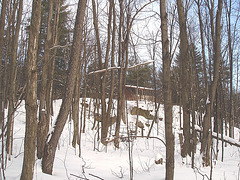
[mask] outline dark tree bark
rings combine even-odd
[[[37,132],[36,134],[37,128],[37,60],[38,38],[40,25],[41,13],[41,1],[37,0],[33,0],[32,9],[32,15],[30,28],[29,35],[29,40],[27,57],[26,62],[26,76],[27,83],[26,90],[25,109],[26,107],[26,125],[24,145],[24,158],[22,171],[21,176],[21,180],[32,180],[33,176],[35,160],[36,138]]]
[[[110,1],[110,7],[108,8],[112,9],[111,12],[112,10],[113,21],[112,38],[112,45],[111,49],[112,47],[111,56],[111,67],[112,67],[116,66],[114,65],[115,57],[115,42],[116,26],[116,18],[115,5],[113,1]],[[114,74],[114,70],[111,70],[111,78],[110,95],[108,105],[107,116],[107,120],[110,120],[110,116],[112,108],[112,104],[114,93],[114,79],[115,81]]]
[[[4,107],[2,105],[3,98],[2,81],[2,60],[3,54],[4,38],[4,32],[5,22],[6,8],[7,4],[7,0],[3,0],[2,3],[1,11],[0,24],[0,125],[2,125],[3,119],[3,111]]]
[[[162,36],[162,49],[163,69],[163,80],[164,100],[164,105],[165,125],[166,149],[166,175],[165,179],[168,180],[173,180],[174,178],[174,136],[172,130],[172,124],[173,120],[172,115],[172,100],[171,95],[172,97],[171,89],[170,70],[171,62],[170,58],[169,49],[168,30],[167,21],[166,4],[165,0],[161,0],[160,3],[161,24]]]
[[[203,67],[204,81],[206,89],[206,95],[205,93],[206,97],[208,93],[208,86],[207,71],[206,59],[205,50],[204,32],[203,27],[202,17],[201,10],[201,4],[202,0],[195,0],[195,2],[197,5],[198,11],[199,27],[200,31],[201,43],[201,49],[203,61]],[[205,100],[206,102],[206,99]]]
[[[182,0],[177,0],[177,5],[179,21],[180,31],[180,52],[181,58],[180,56],[181,62],[180,64],[181,68],[181,79],[182,89],[181,93],[182,95],[183,115],[183,128],[184,140],[182,148],[181,154],[184,158],[187,155],[191,156],[191,147],[190,140],[191,136],[190,131],[190,109],[189,90],[190,90],[189,85],[189,58],[188,43],[187,30],[186,23],[186,19],[182,2]]]
[[[52,52],[49,64],[48,71],[48,76],[46,98],[46,117],[49,119],[50,119],[51,114],[53,117],[53,80],[55,68],[55,58],[57,50],[57,48],[54,48]],[[55,12],[56,12],[54,17],[52,37],[53,47],[56,47],[58,42],[59,36],[58,30],[60,11],[60,6],[61,0],[56,0],[55,3]],[[51,120],[46,120],[49,122]]]
[[[44,52],[44,56],[42,70],[41,84],[40,91],[40,98],[39,115],[39,119],[37,133],[37,156],[40,160],[41,159],[43,155],[45,142],[48,132],[49,128],[49,117],[47,116],[49,113],[46,104],[47,92],[47,86],[48,70],[50,58],[50,51],[52,36],[52,30],[51,25],[53,13],[53,0],[49,0],[49,4],[48,6],[49,10],[48,12],[47,31],[47,37],[45,43]]]
[[[79,65],[80,53],[80,49],[82,42],[83,23],[85,15],[86,4],[87,0],[79,0],[77,13],[74,31],[73,43],[71,53],[67,78],[63,100],[57,119],[54,129],[46,143],[45,146],[44,151],[44,155],[42,161],[42,170],[43,172],[48,174],[52,174],[53,166],[57,144],[62,132],[66,122],[72,103],[73,96],[76,79],[76,75],[78,70]]]
[[[76,146],[76,142],[79,146],[80,145],[80,141],[79,128],[79,102],[80,96],[81,80],[82,72],[81,68],[80,68],[79,67],[77,74],[75,86],[74,96],[73,100],[72,109],[72,118],[74,125],[74,132],[72,141],[72,145],[75,149]],[[85,105],[85,102],[82,102],[82,104],[84,103]],[[81,67],[81,64],[80,66]]]
[[[20,28],[22,15],[23,7],[23,0],[19,1],[18,10],[17,12],[17,4],[13,5],[16,6],[17,15],[17,19],[16,26],[14,26],[15,22],[15,14],[16,12],[13,13],[11,30],[12,32],[11,43],[11,47],[12,51],[9,58],[10,62],[9,67],[9,84],[10,82],[8,97],[9,103],[8,108],[8,112],[7,131],[7,142],[6,149],[7,147],[7,152],[10,156],[12,154],[13,140],[13,136],[14,116],[15,112],[16,94],[16,90],[17,84],[16,86],[17,64],[17,55],[18,49],[17,51],[18,45],[18,41]]]
[[[106,79],[107,71],[106,71],[101,74],[101,82],[100,86],[101,92],[101,106],[102,110],[101,119],[101,140],[102,144],[106,145],[106,139],[108,131],[108,125],[106,107],[106,96],[105,92],[106,84]],[[99,65],[99,69],[102,69],[102,52],[101,47],[99,30],[98,25],[98,20],[96,12],[96,7],[95,0],[92,0],[93,12],[94,25],[97,43],[97,48]],[[111,22],[111,17],[112,17],[111,13],[112,9],[110,8],[108,24],[108,39],[106,53],[104,67],[106,70],[108,66],[108,61],[110,46],[110,40]]]
[[[233,52],[232,43],[231,26],[231,17],[232,5],[232,1],[230,0],[228,5],[227,1],[225,1],[226,9],[227,17],[226,15],[227,21],[226,19],[227,23],[228,41],[228,54],[229,58],[230,72],[230,103],[229,126],[229,135],[230,137],[234,137],[234,111],[233,94]]]
[[[214,71],[213,80],[211,83],[210,96],[209,101],[210,101],[207,105],[207,109],[206,113],[204,117],[203,128],[203,136],[201,142],[201,153],[203,153],[204,157],[205,164],[206,166],[210,165],[210,159],[209,155],[211,143],[211,115],[213,111],[214,100],[215,100],[217,86],[219,78],[220,61],[221,57],[221,36],[220,38],[221,32],[221,20],[222,8],[223,4],[222,0],[218,0],[218,6],[216,18],[215,33],[215,37],[213,42],[214,48]]]
[[[119,0],[120,12],[119,28],[118,35],[118,63],[119,67],[121,67],[119,71],[118,72],[118,79],[119,77],[118,84],[118,93],[117,110],[117,115],[115,133],[115,138],[114,143],[115,147],[119,148],[119,139],[120,125],[122,117],[123,102],[122,97],[123,99],[123,65],[122,50],[123,52],[122,34],[123,18],[124,14],[123,13],[123,0]]]

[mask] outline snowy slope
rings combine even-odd
[[[75,150],[71,145],[71,140],[73,133],[73,123],[68,121],[65,126],[64,131],[60,139],[59,144],[54,163],[53,176],[47,175],[41,172],[41,160],[36,159],[34,177],[35,180],[61,180],[68,179],[75,180],[84,178],[92,180],[101,178],[106,180],[125,179],[129,179],[128,142],[120,142],[120,149],[115,149],[111,142],[106,148],[100,144],[95,144],[97,148],[94,151],[94,146],[96,130],[92,131],[93,116],[87,122],[86,133],[82,134],[81,149],[81,158],[78,156],[79,152],[78,146]],[[145,179],[153,180],[158,179],[165,179],[165,146],[161,141],[154,139],[139,138],[133,141],[133,153],[134,179],[138,180]],[[198,148],[195,160],[195,169],[191,168],[191,158],[181,158],[180,153],[180,147],[178,135],[179,131],[179,107],[173,106],[175,142],[175,180],[188,180],[201,179],[210,177],[210,168],[201,166],[201,155],[199,154],[200,144]],[[6,176],[8,180],[20,179],[23,159],[24,146],[25,116],[25,111],[24,102],[17,110],[14,129],[14,141],[13,154],[10,161],[7,162]],[[221,162],[221,143],[219,143],[219,153],[218,160],[214,161],[213,176],[213,180],[239,180],[240,168],[240,149],[229,145],[225,149],[224,162]],[[156,136],[164,141],[164,120],[158,122],[158,129],[156,123],[150,136]],[[137,115],[130,115],[130,110],[137,104],[130,100],[127,105],[128,109],[128,122],[133,125]],[[154,110],[154,104],[150,102],[141,101],[138,107],[149,110]],[[54,114],[53,121],[55,120],[61,104],[61,99],[54,102]],[[159,164],[155,164],[156,157],[163,157],[163,165]],[[122,136],[126,135],[126,125],[122,124],[121,131]],[[161,104],[159,111],[159,117],[164,119],[163,108]],[[239,140],[239,129],[235,129],[235,138]],[[150,121],[140,116],[139,119],[145,123]],[[149,127],[145,126],[144,136],[148,134]],[[113,115],[117,113],[113,110]],[[139,135],[141,134],[139,128]],[[98,176],[98,178],[93,176]]]

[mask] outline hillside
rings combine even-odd
[[[92,180],[97,179],[113,180],[118,179],[129,179],[129,143],[126,139],[121,142],[119,149],[115,149],[112,142],[106,148],[97,142],[97,129],[91,130],[93,123],[93,105],[91,105],[90,119],[87,118],[86,126],[86,133],[82,133],[81,142],[81,157],[78,156],[79,152],[79,148],[74,149],[71,145],[73,130],[73,122],[68,121],[59,142],[54,163],[53,175],[52,176],[41,173],[41,161],[36,158],[34,176],[34,180],[60,180],[69,179],[73,180],[82,179],[88,179]],[[138,180],[144,179],[152,180],[159,179],[165,180],[165,146],[163,142],[155,138],[148,139],[140,137],[129,142],[132,148],[133,159],[134,179]],[[175,141],[175,180],[180,180],[209,179],[210,175],[210,167],[203,167],[201,163],[201,155],[199,154],[200,144],[197,145],[198,150],[195,156],[195,168],[191,169],[191,158],[182,158],[180,154],[180,149],[179,134],[181,131],[179,127],[179,106],[173,106],[173,114]],[[23,159],[25,128],[25,108],[23,102],[17,110],[14,128],[14,141],[13,154],[10,161],[7,161],[6,176],[8,180],[20,179]],[[236,147],[228,145],[224,150],[224,161],[221,163],[221,141],[219,144],[218,161],[214,157],[212,174],[213,180],[239,180],[240,172],[240,149]],[[163,120],[159,121],[158,126],[155,123],[150,137],[157,137],[165,142],[164,133],[164,124],[163,106],[161,105],[159,111],[158,117]],[[127,105],[128,110],[127,117],[129,124],[129,128],[135,128],[134,123],[136,119],[136,115],[131,115],[131,110],[137,103],[128,100]],[[147,119],[143,116],[139,116],[139,120],[144,124],[144,135],[147,135],[149,128],[147,124],[151,124],[152,121]],[[138,106],[146,110],[153,110],[154,104],[151,102],[140,101]],[[56,118],[62,101],[57,99],[54,103],[54,115],[52,118],[53,122]],[[127,138],[127,125],[122,123],[121,126],[121,135]],[[155,164],[155,160],[163,157],[163,164]],[[239,129],[235,129],[235,138],[239,140]],[[138,136],[141,136],[141,129],[139,128]],[[113,111],[112,116],[117,113]],[[215,140],[213,145],[216,146]],[[89,112],[87,110],[87,117]]]

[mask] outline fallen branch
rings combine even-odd
[[[153,60],[146,62],[135,65],[127,68],[127,70],[135,68],[139,66],[146,65],[154,62],[154,60]]]
[[[73,176],[79,178],[80,179],[89,180],[91,179],[83,178],[82,177],[72,174],[69,175]]]
[[[111,68],[104,69],[93,71],[88,74],[89,75],[100,73],[107,71],[114,70],[115,69],[119,69],[122,67],[109,67]]]
[[[98,176],[94,175],[90,173],[89,174],[89,175],[95,177],[99,179],[104,180],[104,179]]]
[[[130,139],[139,138],[143,138],[150,139],[148,138],[152,139],[156,139],[160,141],[164,144],[165,147],[166,145],[166,144],[163,140],[158,137],[152,136],[137,136],[134,135],[130,136]],[[118,138],[121,139],[123,141],[128,141],[129,137],[127,136],[128,137],[122,136]],[[116,137],[112,139],[107,141],[107,143],[113,142],[117,137]]]
[[[230,137],[224,135],[222,139],[221,134],[217,134],[216,132],[212,132],[212,136],[214,139],[218,139],[231,145],[238,147],[240,147],[240,142],[239,142],[236,140]],[[198,132],[203,133],[202,129],[198,128],[195,126],[195,130]]]
[[[57,48],[63,48],[68,47],[73,45],[71,44],[67,44],[62,46],[61,45],[57,45],[50,48],[50,50]]]
[[[199,169],[196,167],[194,167],[194,172],[200,174],[204,180],[205,178],[205,177],[209,180],[210,180],[208,176],[205,174],[201,173]]]
[[[117,69],[121,69],[121,67],[109,67],[111,68],[104,69],[93,71],[87,74],[90,75],[100,73],[108,71]],[[153,60],[146,62],[142,63],[132,66],[128,67],[127,70],[135,68],[142,65],[146,65],[154,62],[154,60]]]

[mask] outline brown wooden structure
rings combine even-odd
[[[154,99],[154,89],[145,87],[140,87],[139,85],[139,87],[131,85],[125,85],[126,90],[125,94],[126,92],[126,99],[129,100],[137,100],[137,88],[138,90],[138,100],[148,100],[153,101]]]

